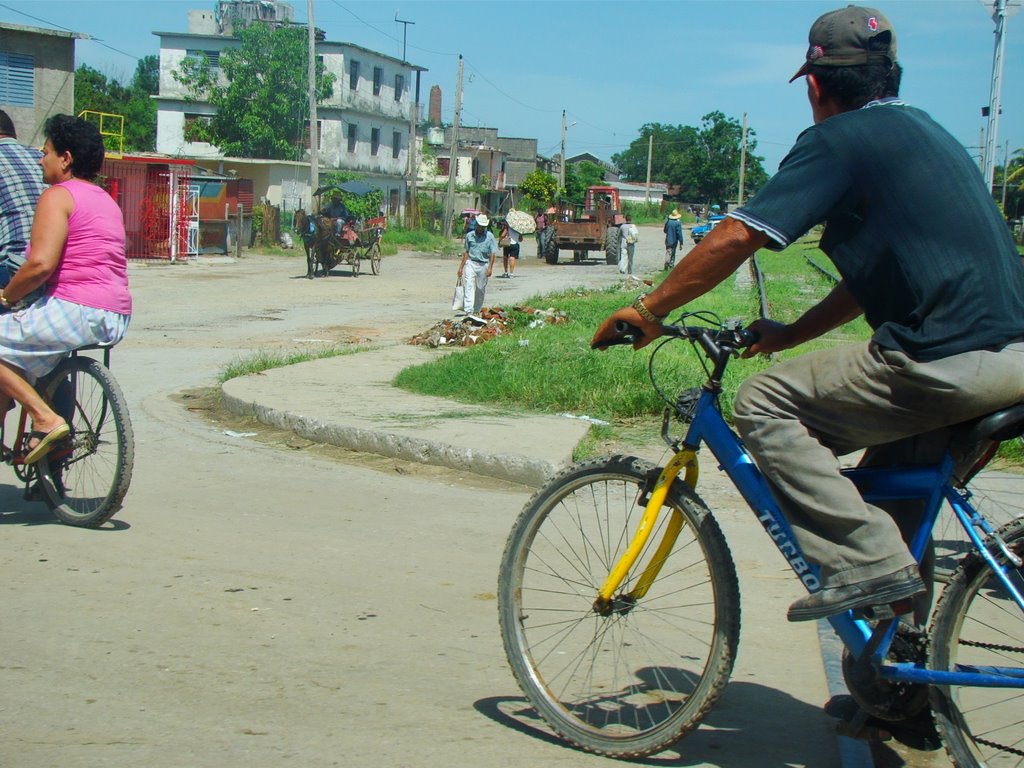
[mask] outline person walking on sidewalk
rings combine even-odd
[[[820,568],[821,589],[792,603],[787,616],[792,621],[819,620],[842,612],[895,604],[893,612],[902,612],[913,596],[917,616],[927,599],[931,556],[927,551],[919,567],[902,538],[900,526],[916,527],[915,510],[902,510],[897,522],[882,506],[866,502],[842,473],[836,456],[867,448],[861,465],[935,462],[946,452],[950,427],[1024,400],[1024,271],[1007,227],[976,167],[960,142],[925,113],[898,99],[901,72],[893,27],[878,10],[853,5],[824,14],[812,24],[805,61],[792,79],[803,78],[814,125],[802,132],[776,173],[758,193],[713,228],[656,289],[605,320],[594,336],[595,343],[618,337],[613,324],[620,319],[641,329],[637,349],[661,336],[661,319],[729,278],[759,247],[781,250],[824,221],[820,245],[842,278],[825,298],[788,325],[759,319],[750,328],[760,336],[745,356],[789,349],[826,333],[863,314],[873,333],[869,342],[834,346],[788,359],[744,380],[734,400],[734,421],[808,559]],[[961,222],[953,239],[947,222]]]
[[[490,222],[488,217],[481,213],[476,216],[474,229],[464,236],[464,252],[456,274],[462,278],[464,289],[463,309],[466,314],[478,314],[482,309],[487,282],[492,273],[493,263],[497,253],[497,243],[493,235],[488,229]]]
[[[665,239],[665,255],[664,270],[672,269],[675,265],[676,251],[683,241],[683,233],[680,220],[681,216],[678,208],[674,208],[670,214],[664,225]]]
[[[638,229],[632,222],[631,216],[627,215],[624,222],[620,227],[620,256],[618,264],[618,270],[620,274],[633,274],[635,246],[638,240]]]

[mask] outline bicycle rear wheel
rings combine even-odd
[[[982,471],[966,485],[972,494],[971,503],[977,510],[994,528],[998,528],[1024,515],[1024,505],[1017,490],[1019,486],[1019,475],[996,471]],[[948,505],[944,504],[932,532],[936,556],[935,574],[938,580],[947,581],[960,561],[973,547],[962,526]]]
[[[1024,614],[977,554],[966,557],[951,579],[936,609],[931,631],[931,655],[928,667],[948,672],[956,667],[997,666],[1016,670],[1016,676],[1024,676]],[[1022,688],[982,688],[962,686],[932,686],[931,700],[936,722],[950,756],[958,768],[1019,766],[1024,764],[1024,720],[1021,716],[1024,694]],[[1012,553],[1024,555],[1024,521],[1016,521],[1000,530]],[[1024,579],[1020,568],[1011,574],[1018,590],[1024,590]],[[993,548],[999,561],[1005,564],[1006,557]]]
[[[40,464],[40,478],[45,500],[62,523],[83,527],[99,527],[118,511],[130,485],[134,456],[134,438],[126,402],[118,384],[108,369],[95,360],[85,357],[75,357],[64,361],[46,380],[44,394],[57,412],[63,416],[71,428],[71,436],[50,453]]]
[[[502,560],[498,586],[501,635],[511,668],[528,700],[559,735],[584,750],[615,757],[638,757],[661,750],[695,727],[720,694],[729,678],[737,648],[740,618],[738,586],[733,562],[721,530],[703,503],[681,480],[675,482],[643,553],[624,580],[610,614],[601,616],[593,607],[597,591],[632,538],[644,509],[639,503],[651,465],[638,459],[622,456],[583,462],[557,475],[529,501],[511,531]],[[672,548],[663,558],[661,572],[646,595],[634,602],[628,595],[664,537],[671,509],[684,523]]]

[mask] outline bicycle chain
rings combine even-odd
[[[979,744],[992,747],[1004,752],[1010,753],[1024,758],[1024,751],[1005,745],[985,739],[974,737],[974,741]]]
[[[1024,648],[1018,647],[994,644],[965,640],[960,640],[959,644],[963,646],[982,648],[986,650],[1001,651],[1015,653],[1024,653]]]

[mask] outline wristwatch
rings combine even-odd
[[[651,323],[659,324],[666,318],[663,316],[661,317],[657,316],[644,305],[643,300],[648,295],[645,293],[638,296],[634,301],[631,306],[642,318]]]

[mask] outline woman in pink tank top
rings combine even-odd
[[[35,446],[26,457],[26,464],[37,461],[70,432],[67,424],[37,393],[32,382],[52,370],[69,351],[90,344],[115,344],[124,336],[132,309],[128,287],[123,216],[115,201],[94,182],[104,159],[103,141],[97,128],[83,119],[57,114],[46,121],[44,153],[40,161],[44,181],[51,186],[38,199],[26,261],[0,293],[0,307],[14,311],[0,315],[0,415],[6,412],[12,398],[20,402],[31,419]],[[29,294],[45,286],[44,295],[26,307],[16,306]]]

